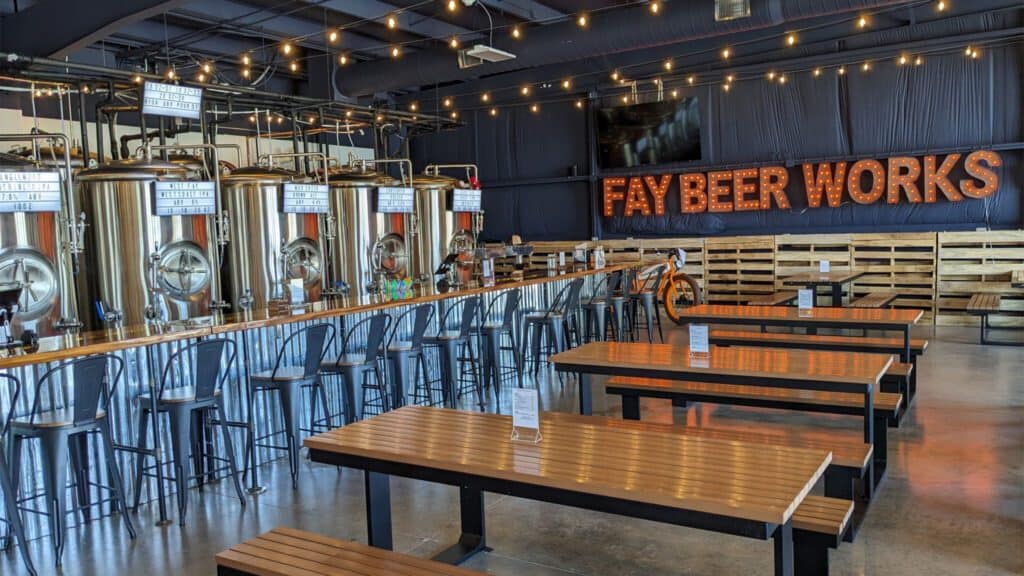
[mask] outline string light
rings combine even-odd
[[[629,96],[627,95],[623,95],[622,98],[623,103],[628,104],[629,100]]]
[[[459,46],[459,41],[457,36],[452,36],[449,42],[450,47],[456,50]]]
[[[490,96],[489,92],[484,92],[486,93],[481,94],[481,99],[483,102],[487,102],[490,100]]]
[[[197,76],[197,81],[201,83],[202,83],[206,81],[206,76],[204,73],[200,72]]]
[[[248,66],[251,64],[251,58],[249,54],[244,54],[242,58],[242,61],[243,65]]]
[[[452,111],[450,115],[450,116],[453,120],[458,118],[459,116],[458,112],[456,111]]]
[[[286,43],[282,44],[281,49],[284,55],[288,55],[291,53],[293,48],[291,44],[287,42],[284,42]]]
[[[249,68],[245,68],[243,69],[242,70],[242,76],[247,79],[250,77],[251,73]]]
[[[84,85],[81,87],[81,91],[86,94],[89,93],[90,89],[89,85]]]
[[[588,18],[586,13],[580,13],[577,19],[577,23],[580,28],[586,28],[588,24]]]
[[[571,80],[568,79],[564,79],[562,83],[562,88],[567,90],[571,88],[572,82],[571,84]]]
[[[663,65],[666,71],[671,71],[673,66],[673,64],[671,60],[666,60]]]
[[[618,81],[620,77],[619,70],[614,70],[611,75],[611,79],[614,81]]]
[[[398,46],[394,46],[391,50],[391,55],[393,58],[397,58],[400,56],[401,52],[399,47]]]
[[[138,84],[142,83],[142,79],[140,75],[136,74],[133,78],[133,82],[137,84]]]
[[[862,64],[862,68],[861,66],[863,72],[867,72],[870,71],[871,67],[870,62],[866,61]]]
[[[897,61],[898,65],[903,65],[907,63],[908,59],[906,55],[905,54],[901,54],[898,59]]]
[[[339,37],[339,32],[333,29],[329,32],[328,36],[329,42],[333,43],[337,42],[337,41]]]
[[[397,18],[393,15],[389,15],[386,22],[388,28],[394,30],[397,26]]]
[[[724,78],[726,79],[726,83],[731,83],[734,81],[735,77],[733,74],[729,74]]]
[[[212,70],[212,64],[208,62],[203,64],[202,69],[205,74],[210,74]]]
[[[813,71],[813,76],[815,77],[819,77],[821,73],[821,68],[815,68]]]
[[[376,117],[376,121],[378,122],[382,122],[384,119],[385,118],[381,115],[377,115]]]
[[[290,70],[293,72],[297,72],[299,68],[298,62],[294,61],[293,60],[290,64]]]
[[[584,101],[580,99],[575,102],[575,105],[577,109],[583,109],[584,107]]]
[[[166,73],[167,78],[172,80],[176,78],[176,73],[174,69],[173,68],[169,68]]]
[[[448,10],[452,12],[456,11],[457,7],[457,1],[455,0],[448,0],[447,5]]]
[[[255,115],[250,115],[250,118],[249,116],[250,123],[254,123],[258,120],[257,119]]]
[[[539,106],[536,104],[532,104],[530,107],[530,111],[533,113],[537,113],[539,110]]]
[[[797,40],[795,33],[791,33],[787,35],[786,40],[786,44],[789,46],[793,46],[796,44]]]
[[[696,79],[697,78],[693,75],[690,75],[687,79],[687,81],[689,85],[693,85],[695,83]]]
[[[308,121],[308,123],[313,124],[317,123],[316,122],[316,118],[313,116],[309,116]]]
[[[726,83],[722,85],[722,89],[727,92],[730,91],[731,87],[731,85],[730,83]]]
[[[649,8],[652,14],[658,14],[660,11],[660,4],[661,3],[656,0],[652,0],[649,5]]]
[[[924,63],[923,62],[923,57],[919,55],[915,57],[914,64],[915,66],[919,66]]]
[[[521,35],[520,27],[517,25],[512,28],[511,34],[514,39],[518,39],[522,36]]]
[[[678,97],[678,90],[674,89],[671,92],[671,97],[674,98],[674,99]]]
[[[857,27],[861,29],[865,28],[867,26],[868,22],[866,16],[860,16],[857,22]]]
[[[787,78],[784,74],[780,74],[778,78],[778,82],[781,84],[785,84],[787,82]]]
[[[846,69],[845,66],[840,66],[837,70],[837,74],[839,75],[843,75],[846,73]]]
[[[941,0],[937,3],[937,10],[941,12],[942,11],[944,11],[947,7],[947,5],[945,1]]]
[[[732,53],[730,48],[726,47],[721,51],[721,55],[723,59],[729,59]]]
[[[348,64],[349,59],[347,55],[345,54],[340,54],[338,60],[340,65],[344,66]]]
[[[523,86],[520,90],[521,95],[526,96],[530,95],[530,87],[528,86]]]
[[[446,97],[443,101],[443,106],[446,108],[450,108],[452,105],[452,100],[450,97]]]
[[[498,113],[498,112],[497,108],[491,108],[489,112],[492,117],[496,117]]]
[[[409,107],[410,111],[415,112],[417,111],[418,107],[418,103],[414,102],[409,105]]]
[[[347,110],[345,113],[345,117],[347,118],[351,118],[352,114],[352,112],[351,110]]]
[[[770,71],[767,73],[767,77],[769,81],[771,81],[775,79],[776,74],[774,71]]]

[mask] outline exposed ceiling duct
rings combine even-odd
[[[507,37],[495,38],[493,47],[518,55],[516,59],[463,70],[459,68],[457,56],[452,50],[442,48],[422,51],[396,61],[364,63],[337,70],[334,83],[340,93],[355,97],[396,89],[468,80],[479,76],[603,56],[661,46],[697,39],[765,28],[805,19],[912,3],[904,0],[751,0],[750,17],[716,22],[714,2],[676,2],[660,16],[652,17],[645,4],[618,10],[591,14],[590,30],[580,30],[573,19],[550,25],[530,28],[524,40],[518,41]]]

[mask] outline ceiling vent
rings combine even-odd
[[[515,59],[516,55],[486,45],[478,44],[468,48],[458,51],[458,62],[460,69],[465,69],[480,65],[486,62],[495,63]]]
[[[715,0],[715,21],[725,21],[740,18],[750,17],[751,13],[750,0]]]

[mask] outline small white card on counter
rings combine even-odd
[[[537,390],[526,388],[514,388],[512,392],[512,440],[522,440],[531,441],[535,443],[541,440],[539,421],[539,395]]]
[[[689,324],[689,346],[691,355],[695,354],[706,355],[709,353],[709,333],[707,324]]]
[[[830,268],[830,261],[826,260],[820,260],[819,263],[819,273],[829,273],[831,269]]]
[[[603,246],[598,246],[594,252],[594,269],[603,269],[605,266],[605,254]]]
[[[801,310],[809,310],[813,308],[814,304],[814,294],[812,290],[808,289],[802,289],[798,291],[798,308]]]
[[[495,281],[494,258],[487,258],[482,260],[482,279],[484,287],[490,287],[495,285]]]
[[[566,253],[564,252],[559,252],[558,255],[558,264],[559,268],[565,268],[566,264]]]
[[[302,279],[291,279],[288,284],[289,294],[289,300],[292,305],[301,305],[305,303],[305,291]]]

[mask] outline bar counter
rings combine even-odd
[[[392,298],[382,295],[363,294],[356,296],[342,296],[294,307],[283,305],[200,318],[186,323],[178,322],[127,326],[60,336],[40,338],[38,351],[29,353],[19,349],[0,352],[0,370],[59,361],[91,354],[106,353],[170,342],[302,322],[307,322],[433,302],[525,287],[622,270],[637,264],[609,265],[602,269],[578,268],[571,271],[558,273],[541,270],[518,281],[508,278],[499,280],[492,286],[473,286],[441,292],[433,285],[413,287],[414,296],[404,298]]]

